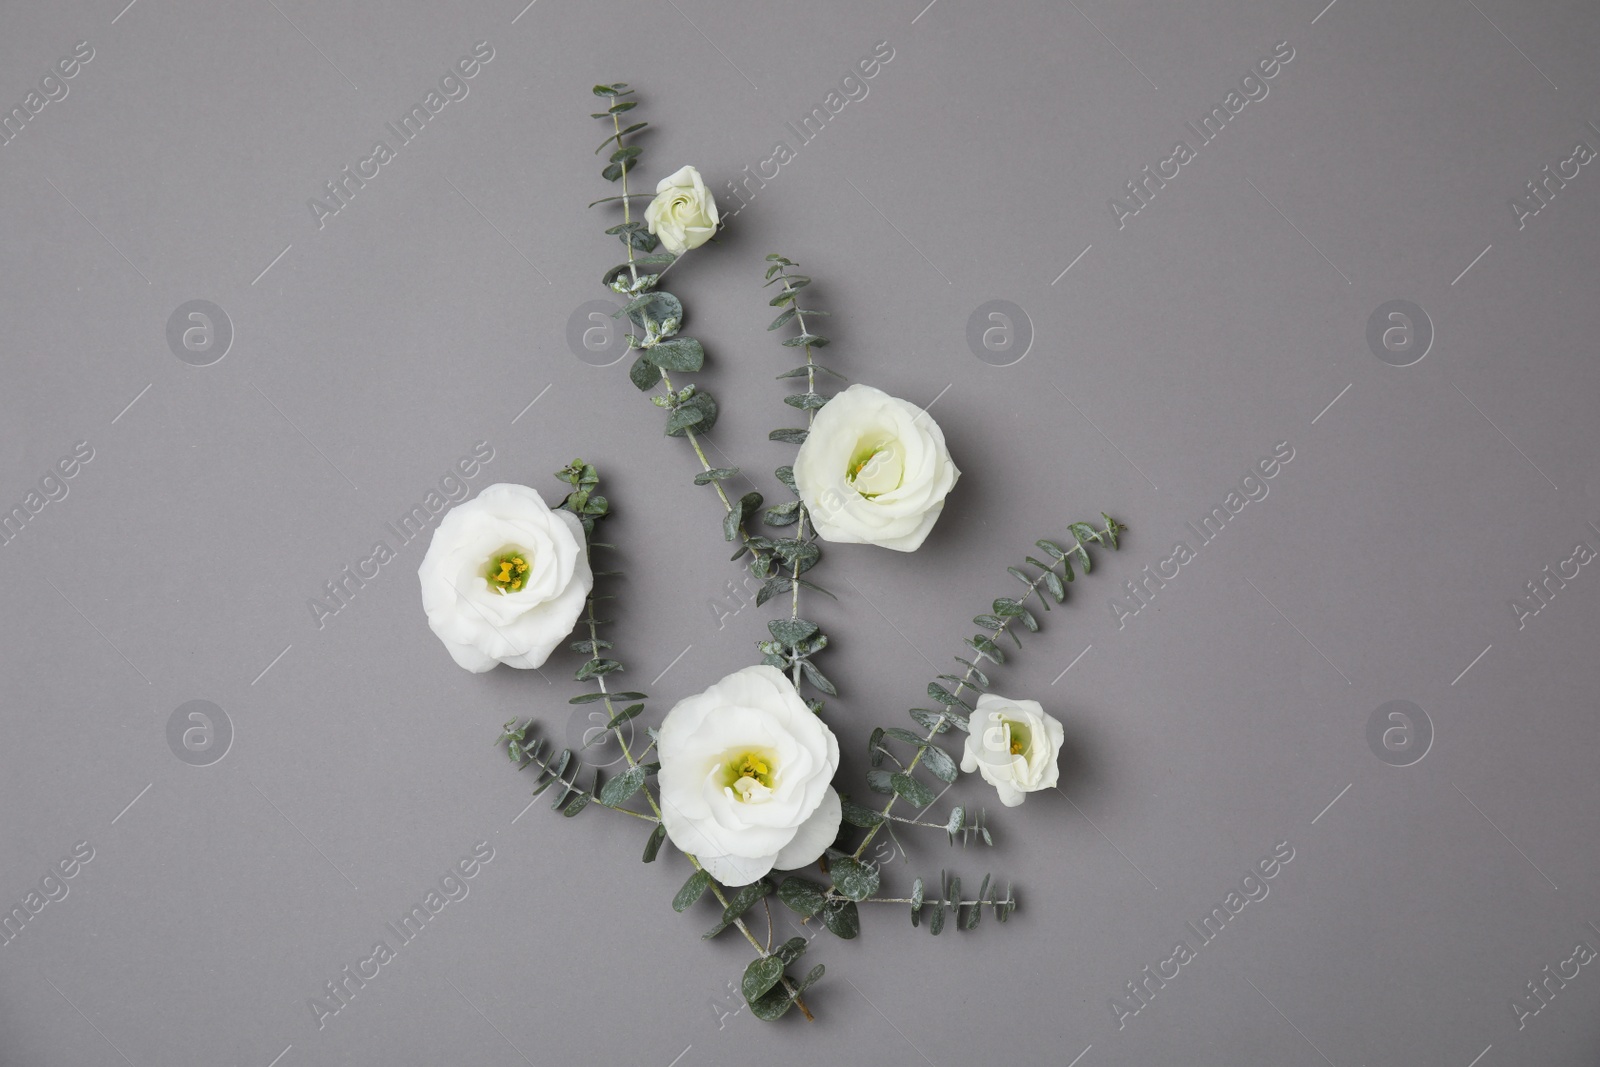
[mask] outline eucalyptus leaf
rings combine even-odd
[[[756,604],[760,606],[773,596],[789,591],[792,587],[792,582],[789,577],[781,575],[768,580],[757,593]]]
[[[792,995],[780,986],[770,990],[764,995],[749,1003],[753,1015],[763,1021],[770,1022],[778,1020],[793,1006],[794,1000]]]
[[[882,727],[875,727],[869,736],[868,746],[870,766],[877,768],[881,766],[887,755],[882,746],[882,741],[887,731]]]
[[[808,659],[800,660],[801,668],[806,678],[820,691],[830,696],[838,696],[837,690],[831,681],[825,677],[819,669]]]
[[[893,737],[906,743],[920,748],[928,744],[926,739],[902,728],[893,727],[882,730],[888,736]]]
[[[772,892],[773,886],[763,878],[737,890],[724,910],[720,921],[712,930],[703,935],[703,939],[709,939],[718,935],[765,896]]]
[[[792,875],[784,880],[778,887],[776,894],[781,902],[803,918],[809,919],[822,909],[827,900],[825,887],[805,878]]]
[[[616,777],[605,783],[600,794],[600,802],[609,807],[617,807],[627,800],[642,787],[645,779],[645,772],[642,767],[635,765]]]
[[[831,862],[829,871],[834,887],[839,894],[852,901],[861,901],[872,895],[878,889],[880,882],[880,874],[876,867],[865,865],[851,857],[842,857]]]
[[[797,645],[819,631],[816,624],[800,618],[771,619],[767,625],[770,632],[775,639],[787,645]]]
[[[656,859],[660,848],[666,837],[665,825],[658,823],[652,831],[648,839],[642,855],[642,862],[651,863]]]
[[[832,901],[821,911],[825,926],[833,933],[842,939],[852,939],[859,935],[860,929],[859,911],[854,901]]]
[[[841,797],[842,821],[850,825],[862,828],[870,828],[886,821],[887,817],[880,811],[868,808]]]
[[[740,468],[735,467],[731,468],[715,468],[701,472],[694,477],[694,485],[704,485],[716,481],[731,479],[740,474]]]
[[[647,354],[638,357],[629,369],[629,379],[641,392],[649,390],[661,381],[660,371],[650,360]]]
[[[1019,601],[1008,597],[1002,597],[995,600],[992,607],[993,613],[1003,618],[1007,618],[1019,616],[1024,611]]]
[[[607,722],[604,728],[610,730],[638,716],[644,709],[644,703],[630,705]]]
[[[705,892],[711,881],[710,873],[703,869],[697,869],[691,875],[677,893],[671,903],[674,910],[681,913],[694,904]]]
[[[908,773],[899,772],[891,775],[891,782],[894,792],[919,809],[925,808],[936,800],[936,796],[927,786]]]
[[[956,780],[958,772],[957,767],[951,756],[940,747],[933,745],[929,745],[923,750],[922,766],[926,767],[929,771],[946,783],[952,783]]]
[[[783,976],[784,963],[778,956],[766,956],[752,960],[746,969],[741,981],[741,992],[746,1000],[753,1005],[756,1000],[779,983]]]
[[[583,681],[593,677],[602,676],[624,669],[622,664],[618,661],[610,659],[597,658],[586,661],[578,668],[574,675],[575,680]]]
[[[808,941],[803,937],[796,936],[786,941],[770,954],[775,957],[781,959],[786,967],[803,956],[808,947]]]
[[[647,350],[648,358],[652,364],[664,370],[682,372],[693,372],[702,369],[704,362],[704,351],[700,342],[692,338],[679,336],[658,343]]]
[[[676,429],[671,425],[670,419],[666,432],[668,436],[682,436],[692,427],[695,433],[708,433],[716,421],[718,408],[710,394],[703,391],[697,393],[674,410],[673,415],[678,416],[682,413],[690,411],[698,412],[698,418],[690,419],[686,414],[682,417],[689,420]]]

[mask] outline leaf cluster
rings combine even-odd
[[[786,536],[752,538],[752,551],[764,567],[756,573],[765,580],[757,595],[757,605],[784,593],[790,594],[791,618],[769,621],[770,640],[757,643],[765,663],[786,672],[799,691],[803,681],[824,696],[837,696],[837,689],[811,659],[828,644],[829,638],[813,623],[799,617],[798,591],[805,587],[832,597],[832,592],[801,576],[815,568],[823,553],[807,506],[799,493],[791,464],[775,469],[774,476],[790,492],[792,499],[766,508],[761,517],[768,527],[791,532]],[[790,270],[798,264],[777,253],[768,255],[763,287],[783,286],[768,305],[783,308],[767,329],[771,332],[792,324],[798,332],[782,341],[784,347],[804,349],[805,363],[777,375],[779,381],[803,379],[803,390],[783,396],[786,406],[806,413],[807,428],[775,428],[768,439],[799,445],[805,441],[813,417],[830,399],[818,391],[818,374],[843,377],[816,362],[814,350],[828,345],[828,339],[814,332],[808,318],[828,317],[828,311],[805,307],[799,295],[812,283],[810,278]],[[807,703],[820,712],[822,699],[810,697]]]
[[[1004,664],[1006,655],[998,641],[1008,636],[1019,649],[1022,645],[1017,625],[1034,634],[1042,628],[1030,605],[1034,601],[1047,612],[1052,602],[1063,603],[1077,570],[1087,574],[1093,565],[1088,546],[1092,544],[1116,549],[1120,532],[1126,527],[1103,513],[1104,527],[1097,528],[1081,521],[1068,525],[1075,539],[1067,549],[1046,538],[1035,543],[1050,559],[1048,563],[1029,554],[1023,566],[1007,566],[1007,572],[1025,587],[1019,595],[997,597],[988,611],[974,616],[973,623],[984,630],[964,640],[973,658],[953,657],[963,671],[939,674],[925,689],[935,706],[909,709],[910,718],[927,732],[921,737],[908,731],[882,727],[874,731],[869,744],[874,768],[880,767],[887,752],[882,743],[889,738],[913,744],[916,751],[903,773],[889,775],[888,790],[881,789],[882,779],[869,778],[869,785],[914,802],[929,794],[926,786],[911,785],[910,768],[919,763],[945,784],[955,781],[955,772],[950,755],[932,743],[934,738],[952,729],[970,732],[969,717],[975,706],[965,692],[981,693],[991,689],[989,674],[979,665],[986,660],[995,665]]]
[[[947,907],[953,921],[960,930],[973,930],[979,925],[985,905],[991,909],[997,922],[1004,923],[1018,906],[1012,888],[1008,885],[1003,895],[990,874],[985,874],[977,896],[969,901],[961,898],[961,879],[941,870],[939,893],[927,895],[924,880],[919,877],[914,881],[909,903],[913,928],[922,924],[924,910],[932,910],[926,921],[930,934],[937,936],[944,927]]]
[[[593,118],[611,121],[614,131],[595,149],[595,155],[609,148],[613,149],[601,173],[606,181],[617,182],[633,169],[642,149],[636,146],[625,144],[626,139],[648,127],[648,122],[635,122],[623,128],[619,117],[638,106],[638,101],[625,99],[636,94],[624,82],[608,85],[598,85],[593,88],[593,95],[612,102],[606,111],[591,114]],[[648,243],[639,243],[632,245],[647,252],[656,247],[656,239],[647,233]],[[618,232],[625,245],[633,241],[632,231],[619,230],[607,230],[607,233]],[[611,197],[591,204],[620,200],[624,197]]]
[[[802,993],[824,975],[825,967],[819,963],[802,977],[786,973],[786,968],[799,960],[808,947],[805,938],[794,937],[772,951],[762,950],[746,968],[740,982],[741,993],[757,1018],[767,1021],[777,1020],[797,1003]],[[765,877],[728,894],[704,868],[697,868],[675,895],[672,904],[675,911],[683,912],[696,903],[710,889],[724,905],[719,920],[702,938],[715,938],[775,891],[774,883]]]
[[[944,830],[953,846],[959,836],[963,846],[974,839],[994,844],[981,809],[975,817],[965,806],[956,806],[944,822],[895,815],[893,806],[902,798],[921,814],[938,799],[935,786],[918,775],[924,769],[941,789],[955,782],[959,769],[954,756],[935,740],[951,730],[970,732],[976,694],[990,690],[991,680],[981,663],[1004,664],[1005,654],[998,642],[1007,635],[1020,647],[1017,626],[1035,633],[1041,628],[1031,606],[1035,602],[1046,611],[1064,600],[1077,572],[1088,573],[1093,562],[1088,545],[1118,548],[1118,535],[1125,527],[1104,513],[1102,528],[1079,522],[1068,525],[1075,540],[1069,548],[1045,539],[1036,542],[1049,562],[1029,555],[1022,566],[1008,566],[1007,571],[1026,587],[1020,595],[995,598],[987,612],[974,616],[973,623],[986,631],[965,640],[973,658],[954,657],[962,669],[940,674],[925,687],[933,706],[910,709],[909,714],[922,733],[899,727],[876,727],[869,736],[867,786],[889,799],[876,811],[846,799],[843,803],[843,821],[867,832],[849,859],[858,863],[876,834],[885,829],[893,836],[895,823]],[[959,881],[953,890],[942,880],[942,894],[929,921],[933,933],[942,928],[944,907],[959,899]],[[1015,904],[1008,889],[1004,899],[986,898],[992,880],[986,877],[978,898],[990,904],[1001,920]],[[962,910],[952,905],[952,913],[969,928],[977,924],[979,909]],[[925,906],[923,884],[919,879],[913,891],[915,922]],[[849,895],[837,883],[827,898]]]

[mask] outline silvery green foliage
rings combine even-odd
[[[1075,540],[1069,548],[1046,539],[1035,542],[1050,562],[1027,556],[1024,566],[1006,568],[1025,588],[1020,595],[995,598],[988,612],[977,615],[972,622],[985,631],[965,640],[974,658],[954,657],[963,670],[939,675],[925,689],[935,707],[910,709],[909,714],[923,734],[899,727],[876,727],[868,738],[868,788],[889,798],[879,809],[869,808],[846,798],[842,802],[843,823],[866,831],[854,851],[829,850],[830,887],[792,877],[778,887],[778,898],[807,919],[820,913],[826,926],[841,937],[853,937],[859,925],[854,912],[856,902],[910,902],[914,926],[920,922],[925,907],[932,907],[928,928],[934,935],[942,931],[948,906],[963,930],[976,927],[986,904],[1002,922],[1017,905],[1009,887],[1001,897],[987,874],[976,899],[962,902],[959,879],[941,878],[941,894],[925,899],[923,880],[917,880],[910,899],[874,897],[878,882],[876,868],[862,862],[867,849],[881,830],[894,834],[894,825],[927,827],[945,832],[953,845],[959,836],[963,845],[975,838],[993,844],[981,810],[974,816],[966,806],[955,806],[944,822],[923,818],[943,789],[954,783],[959,773],[956,758],[935,740],[952,729],[967,732],[974,705],[966,694],[986,692],[991,680],[979,663],[1004,664],[1006,655],[999,643],[1004,636],[1022,647],[1015,623],[1032,633],[1041,630],[1031,603],[1050,611],[1051,601],[1063,603],[1076,569],[1086,574],[1092,567],[1089,544],[1116,549],[1123,525],[1102,512],[1103,528],[1077,521],[1068,527]],[[895,814],[895,804],[903,799],[919,813],[911,817]],[[919,776],[925,770],[934,783]]]
[[[656,822],[645,848],[645,862],[653,861],[666,834],[653,817],[626,806],[659,766],[639,763],[629,753],[627,770],[604,782],[597,771],[587,786],[580,784],[584,767],[570,749],[555,750],[534,734],[534,721],[505,723],[499,742],[507,746],[508,757],[521,768],[533,767],[536,771],[535,796],[555,787],[554,808],[570,818],[594,803]],[[587,657],[574,672],[575,681],[593,681],[599,689],[572,698],[570,704],[583,704],[604,701],[609,715],[604,730],[614,732],[644,711],[644,693],[608,691],[606,678],[625,669],[622,663],[609,655],[614,643],[599,636],[599,628],[610,621],[596,616],[597,603],[611,598],[607,594],[591,591],[577,630],[587,636],[570,643],[570,649]],[[586,550],[593,565],[595,549],[611,547],[593,539],[596,522],[610,514],[609,500],[598,492],[599,476],[594,466],[576,459],[555,475],[572,488],[559,507],[577,516],[585,532]],[[616,577],[620,572],[594,569],[596,579]]]
[[[813,661],[813,656],[827,646],[829,639],[816,624],[799,617],[800,589],[809,589],[832,596],[828,590],[801,576],[812,570],[821,559],[821,546],[806,506],[797,490],[792,466],[783,465],[773,473],[794,499],[765,509],[762,520],[775,530],[792,530],[787,537],[750,537],[750,549],[777,563],[757,594],[757,604],[788,593],[789,616],[768,622],[771,640],[758,643],[764,663],[787,672],[804,698],[803,682],[822,696],[837,696],[837,689]],[[781,343],[786,347],[803,349],[806,362],[777,376],[779,380],[803,379],[804,391],[786,394],[782,399],[790,407],[805,412],[808,427],[776,429],[769,434],[769,439],[799,445],[806,439],[813,416],[830,398],[818,392],[818,374],[843,377],[816,362],[813,350],[827,345],[829,339],[813,332],[807,318],[825,318],[829,312],[803,307],[799,294],[812,283],[810,278],[790,271],[797,264],[779,254],[769,254],[764,287],[783,286],[768,304],[783,309],[767,329],[774,332],[793,322],[798,332]],[[805,698],[814,711],[820,712],[824,701],[820,696]]]
[[[595,152],[612,149],[601,177],[621,184],[623,192],[590,203],[621,206],[624,221],[605,230],[619,240],[626,250],[626,260],[603,273],[602,284],[628,301],[617,314],[627,316],[634,329],[627,335],[629,350],[640,353],[629,368],[629,379],[641,391],[652,391],[651,402],[666,411],[665,434],[687,439],[702,467],[693,480],[697,486],[712,485],[724,509],[722,528],[725,541],[739,542],[733,560],[750,555],[749,570],[764,583],[761,600],[774,594],[766,587],[790,561],[777,557],[766,539],[751,537],[747,529],[765,501],[760,493],[753,491],[733,500],[721,483],[741,475],[738,467],[713,467],[699,441],[716,423],[720,409],[713,395],[697,384],[675,385],[673,376],[698,372],[704,368],[705,352],[699,340],[679,334],[686,317],[681,299],[658,287],[667,270],[680,258],[664,251],[643,220],[635,217],[634,202],[649,203],[653,194],[628,190],[628,177],[638,164],[643,149],[627,141],[649,125],[645,121],[623,125],[622,115],[639,105],[627,83],[594,86],[593,93],[611,103],[606,110],[591,116],[610,124],[611,133]]]
[[[626,314],[635,331],[628,335],[630,350],[641,351],[629,371],[630,379],[642,391],[665,387],[652,401],[667,411],[666,433],[672,437],[708,432],[716,421],[717,406],[711,394],[694,386],[673,388],[669,374],[696,372],[704,366],[704,349],[696,339],[678,335],[684,320],[684,306],[676,296],[658,288],[662,274],[678,257],[658,250],[659,242],[642,219],[634,218],[633,201],[649,202],[652,193],[628,191],[628,176],[638,162],[643,149],[626,141],[649,125],[638,121],[623,127],[620,115],[636,107],[639,101],[623,99],[635,94],[625,83],[595,86],[594,94],[612,102],[606,111],[591,116],[608,122],[613,130],[597,151],[613,148],[602,174],[606,180],[621,183],[624,192],[589,204],[621,204],[625,220],[604,231],[617,237],[626,250],[626,261],[605,271],[601,282],[610,290],[629,299],[619,314]]]
[[[598,771],[585,783],[582,765],[571,749],[557,749],[536,735],[534,720],[506,722],[499,740],[518,769],[534,768],[536,796],[554,789],[554,809],[571,818],[595,804],[652,824],[641,856],[644,863],[654,862],[667,836],[652,785],[660,763],[643,761],[656,739],[652,729],[650,745],[635,755],[621,728],[644,712],[646,693],[610,690],[606,679],[626,669],[613,655],[614,643],[600,636],[600,628],[610,621],[596,616],[596,605],[613,597],[596,589],[588,597],[578,631],[585,635],[570,644],[572,650],[587,657],[574,672],[575,681],[593,683],[594,689],[571,698],[569,704],[603,703],[609,717],[605,727],[620,743],[628,768],[602,781]],[[721,920],[705,937],[713,937],[731,925],[737,926],[758,953],[741,983],[755,1016],[775,1020],[797,1005],[809,1017],[801,994],[825,972],[820,964],[802,977],[789,976],[784,969],[802,956],[805,946],[792,941],[776,949],[760,944],[742,918],[774,888],[764,880],[731,893],[715,882],[693,857],[686,857],[695,869],[672,903],[675,909],[683,912],[709,890],[723,907]],[[595,467],[578,459],[555,474],[572,488],[560,506],[580,518],[592,564],[595,550],[613,547],[593,539],[597,522],[610,514],[610,501],[598,492],[600,479]],[[620,577],[620,572],[595,569],[596,580]],[[640,811],[640,798],[648,809]]]

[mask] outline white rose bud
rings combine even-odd
[[[686,166],[658,183],[655,197],[645,210],[644,216],[650,232],[658,237],[663,247],[676,256],[705,243],[716,231],[720,220],[716,204],[696,167]]]
[[[809,434],[799,449],[793,468],[797,487],[819,536],[829,542],[872,544],[899,551],[914,552],[930,533],[960,472],[950,458],[941,429],[924,410],[869,386],[856,384],[837,394],[816,412]]]
[[[675,846],[696,857],[717,882],[727,886],[745,886],[775,869],[800,868],[816,861],[837,836],[843,814],[840,799],[830,783],[840,756],[833,732],[802,701],[789,679],[773,667],[758,664],[730,674],[707,690],[678,702],[665,717],[658,733],[659,793],[663,824]]]
[[[501,664],[523,669],[538,668],[573,629],[594,582],[578,517],[565,510],[552,511],[537,492],[523,485],[501,483],[486,487],[477,497],[450,510],[438,525],[418,572],[429,624],[458,665],[477,674]]]
[[[1059,721],[1043,711],[1040,703],[1029,700],[1010,700],[991,693],[979,695],[970,723],[961,769],[966,772],[979,771],[983,779],[995,787],[1003,804],[1009,807],[1023,804],[1026,793],[1054,787],[1058,780],[1058,758],[1064,735]]]

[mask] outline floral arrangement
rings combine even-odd
[[[982,807],[957,803],[943,817],[929,812],[963,772],[979,774],[1007,807],[1056,784],[1063,727],[1039,702],[994,693],[989,673],[1007,662],[1002,640],[1041,630],[1037,611],[1066,600],[1068,583],[1092,567],[1091,549],[1116,549],[1123,526],[1102,512],[1103,525],[1069,522],[1070,543],[1036,540],[1041,555],[1005,569],[1024,588],[994,599],[952,669],[925,684],[928,706],[909,709],[913,726],[872,727],[863,741],[870,768],[859,790],[839,782],[839,730],[854,725],[823,713],[838,691],[817,663],[830,638],[802,615],[802,597],[831,594],[815,581],[824,543],[914,552],[929,538],[960,476],[937,423],[923,409],[862,383],[826,393],[820,383],[843,377],[817,360],[828,340],[814,328],[828,313],[808,305],[808,278],[785,256],[768,255],[764,280],[778,313],[768,330],[794,330],[781,343],[804,361],[777,376],[804,388],[781,397],[806,425],[774,429],[769,439],[797,445],[794,461],[773,473],[790,498],[770,505],[759,491],[732,498],[724,485],[742,472],[710,464],[701,440],[717,421],[717,403],[705,388],[673,379],[703,370],[701,342],[683,334],[684,304],[659,286],[667,271],[718,233],[718,208],[697,169],[686,166],[658,182],[652,195],[628,188],[642,149],[629,141],[649,124],[622,119],[638,102],[622,83],[597,86],[609,155],[601,175],[621,190],[592,204],[621,209],[622,221],[606,229],[624,247],[626,260],[603,273],[603,285],[626,300],[632,383],[665,412],[665,435],[685,439],[699,465],[692,481],[716,495],[722,537],[761,585],[755,601],[786,605],[755,644],[758,661],[675,703],[635,750],[632,725],[646,714],[647,694],[613,688],[624,667],[597,606],[615,595],[595,590],[618,573],[593,569],[597,528],[612,511],[595,466],[577,459],[556,474],[568,490],[554,509],[532,487],[494,484],[443,517],[418,572],[429,624],[457,664],[469,671],[541,667],[564,641],[581,660],[572,677],[587,688],[569,702],[603,706],[606,731],[620,746],[625,769],[607,777],[541,737],[537,717],[507,723],[498,743],[565,817],[599,807],[648,824],[642,859],[653,863],[669,840],[690,870],[671,907],[684,913],[709,893],[719,914],[707,938],[734,928],[754,949],[740,988],[755,1017],[774,1021],[794,1008],[810,1020],[803,993],[824,975],[824,965],[792,971],[809,946],[801,936],[776,945],[745,918],[770,897],[843,939],[859,936],[862,905],[898,905],[937,935],[948,921],[971,931],[987,909],[1001,922],[1018,906],[1013,890],[987,874],[970,898],[958,877],[916,878],[902,896],[882,894],[882,853],[867,854],[877,836],[917,827],[941,831],[951,844],[994,841]],[[965,736],[957,754],[941,738],[952,732]]]

